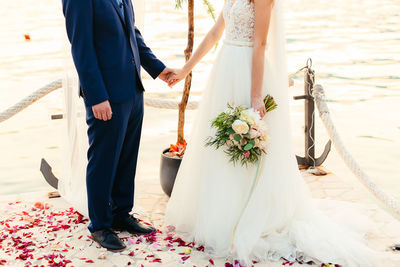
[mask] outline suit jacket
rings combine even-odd
[[[77,70],[80,82],[80,94],[84,99],[86,104],[91,106],[107,100],[115,103],[128,101],[139,91],[144,90],[140,76],[141,66],[155,79],[164,70],[165,65],[155,57],[150,48],[147,47],[140,32],[135,26],[134,12],[131,0],[125,0],[124,13],[122,15],[121,9],[115,0],[62,0],[67,32],[72,48],[72,54],[75,66]]]

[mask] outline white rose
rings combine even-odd
[[[244,110],[241,114],[240,119],[244,121],[245,121],[251,125],[253,125],[259,121],[261,119],[259,113],[253,109],[252,108],[250,109]]]
[[[239,120],[236,120],[232,125],[233,130],[238,134],[244,134],[248,133],[249,129],[249,127],[247,123],[243,121]]]

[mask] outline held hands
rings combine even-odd
[[[262,119],[266,114],[266,110],[264,102],[262,97],[253,97],[252,95],[251,100],[251,106],[254,110],[259,112],[259,114],[261,117]]]
[[[111,106],[108,100],[107,100],[103,102],[92,106],[92,110],[95,117],[97,119],[105,121],[111,120],[112,116],[112,111]]]
[[[171,87],[172,87],[169,83],[169,81],[170,77],[176,74],[176,70],[166,67],[160,74],[158,77],[159,78],[165,82]]]
[[[164,70],[158,77],[159,78],[168,84],[169,87],[173,87],[175,85],[183,79],[188,75],[190,71],[189,72],[184,69],[186,68],[178,69],[172,69],[167,67]]]
[[[179,69],[174,71],[176,72],[175,73],[169,77],[168,84],[171,87],[175,85],[186,77],[189,73],[183,69]]]

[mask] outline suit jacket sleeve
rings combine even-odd
[[[86,103],[91,106],[108,100],[109,98],[98,63],[97,56],[95,51],[93,35],[93,4],[92,0],[63,0],[63,10],[66,21],[66,26],[68,37],[71,43],[72,48],[72,56],[76,67]]]
[[[151,75],[153,79],[156,79],[159,75],[165,68],[166,67],[152,52],[150,48],[146,45],[140,32],[138,28],[135,25],[135,29],[136,41],[137,41],[140,58],[141,64],[146,71]]]

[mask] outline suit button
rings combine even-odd
[[[135,62],[135,60],[136,59],[132,58],[132,62]]]

